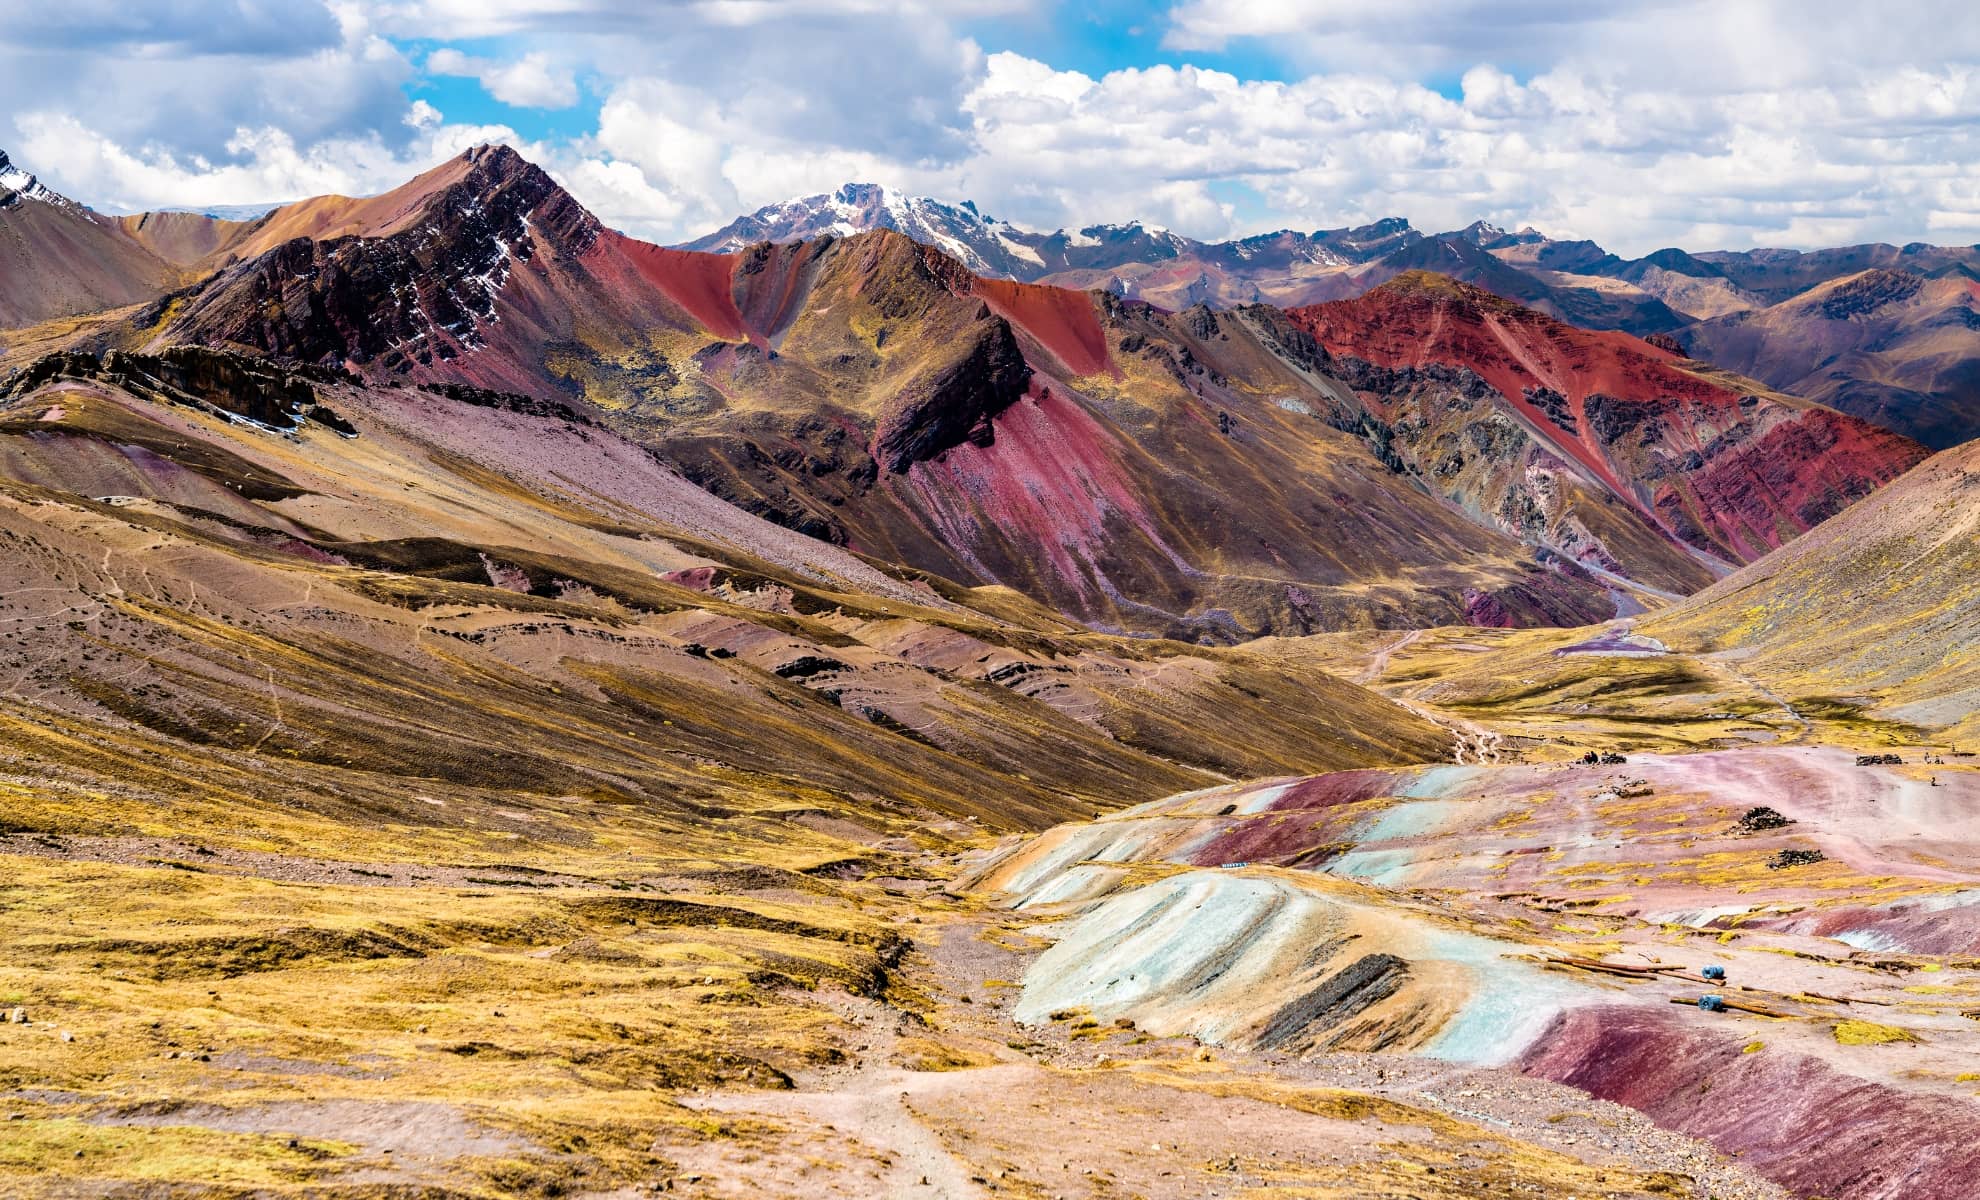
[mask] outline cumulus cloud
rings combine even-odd
[[[7,111],[16,127],[28,117],[50,114],[67,117],[124,146],[164,148],[187,160],[222,160],[240,127],[277,127],[299,144],[369,134],[394,139],[408,105],[402,90],[414,69],[392,42],[375,34],[357,10],[304,0],[239,0],[218,6],[186,0],[141,4],[86,0],[51,5],[40,0],[0,0],[0,79],[7,80]],[[39,165],[50,179],[66,183],[62,158]],[[0,116],[0,137],[7,137],[7,116]]]
[[[441,48],[428,56],[424,66],[431,75],[474,77],[492,97],[510,106],[549,109],[569,108],[578,102],[578,90],[573,72],[554,66],[549,54],[529,53],[516,60],[505,62],[470,56],[451,48]]]
[[[1559,66],[1646,86],[1679,84],[1685,91],[1741,91],[1784,82],[1804,83],[1926,62],[1969,61],[1980,48],[1980,27],[1962,0],[1896,0],[1878,5],[1849,0],[1453,0],[1178,0],[1169,11],[1164,43],[1181,51],[1259,48],[1315,71],[1380,71],[1386,74],[1456,74],[1483,62],[1529,74]]]
[[[1503,62],[1532,56],[1550,58],[1573,46],[1582,29],[1615,18],[1621,6],[1599,0],[1185,0],[1171,9],[1164,44],[1183,51],[1223,50],[1236,41],[1269,39],[1277,49],[1328,69],[1383,67],[1407,70],[1442,70],[1486,60]],[[1640,6],[1653,11],[1671,7],[1670,0],[1637,0]]]
[[[134,4],[126,0],[70,0],[56,5],[34,0],[5,0],[0,6],[5,42],[21,48],[100,51],[138,47],[153,55],[167,54],[289,56],[301,48],[334,46],[340,39],[340,25],[333,11],[321,4],[297,4],[282,0],[151,0]]]
[[[1176,0],[1161,26],[1172,62],[1088,75],[1007,46],[1039,21],[1076,19],[1041,0],[297,0],[235,0],[236,24],[203,34],[192,0],[136,6],[81,0],[58,9],[1,0],[0,69],[16,85],[0,141],[57,186],[107,205],[256,201],[316,191],[387,187],[475,135],[516,140],[508,128],[453,122],[407,90],[425,76],[467,75],[505,105],[575,113],[575,125],[528,150],[612,225],[664,241],[694,236],[760,204],[863,179],[957,200],[1039,227],[1141,219],[1207,238],[1407,216],[1426,228],[1454,228],[1477,218],[1595,239],[1618,251],[1913,239],[1980,240],[1980,25],[1952,0],[1906,0],[1878,7],[1833,0],[1650,0],[1632,5],[1528,0]],[[1278,80],[1189,65],[1187,61],[1251,62],[1276,59]]]
[[[516,144],[527,153],[542,153],[545,148],[527,145],[505,126],[433,125],[403,147],[391,147],[375,137],[328,139],[302,147],[288,132],[272,127],[238,129],[226,145],[230,161],[219,163],[152,150],[135,152],[67,116],[39,112],[18,119],[20,161],[63,163],[62,188],[102,209],[118,213],[152,208],[248,205],[321,194],[370,194],[389,189],[417,173],[478,143],[496,141]]]
[[[353,0],[362,3],[380,26],[415,37],[445,36],[457,40],[518,35],[649,34],[701,26],[741,27],[774,25],[797,20],[881,18],[894,21],[943,24],[953,20],[1021,12],[1038,6],[1035,0]]]

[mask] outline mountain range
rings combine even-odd
[[[1939,451],[1822,400],[1882,387],[1879,414],[1957,422],[1962,265],[1921,249],[1832,263],[1664,257],[1599,274],[1600,252],[1482,227],[1426,238],[1401,223],[1259,241],[1220,260],[1225,295],[1167,298],[1127,286],[1215,250],[1139,227],[1048,238],[867,188],[764,217],[733,246],[666,248],[614,231],[514,149],[481,145],[375,197],[317,196],[261,212],[101,215],[0,159],[0,1194],[176,1195],[1189,1197],[1270,1183],[1311,1195],[1959,1199],[1980,1167],[1973,1089],[1980,674],[1980,440]],[[1261,299],[1232,283],[1274,254],[1326,292]],[[1649,335],[1594,326],[1627,310]],[[1791,371],[1817,398],[1758,379]]]
[[[1683,351],[1787,391],[1813,398],[1942,449],[1980,433],[1980,247],[1862,245],[1807,252],[1774,249],[1692,253],[1670,247],[1636,259],[1618,257],[1591,241],[1556,241],[1529,227],[1513,233],[1481,221],[1456,231],[1426,235],[1398,216],[1359,227],[1303,232],[1286,230],[1223,242],[1203,242],[1137,223],[1038,233],[988,218],[971,203],[953,205],[869,184],[849,184],[839,190],[767,206],[687,245],[691,249],[734,251],[759,241],[785,242],[889,228],[941,249],[976,272],[1076,288],[1100,288],[1177,311],[1201,303],[1222,309],[1260,302],[1289,307],[1353,297],[1406,271],[1427,270],[1458,279],[1585,328],[1671,336]]]
[[[10,336],[5,361],[37,377],[33,355],[161,351],[186,344],[274,356],[375,382],[460,387],[574,403],[743,509],[864,554],[972,585],[1005,585],[1093,627],[1202,641],[1393,623],[1578,624],[1700,587],[1897,476],[1925,451],[1861,421],[1698,366],[1626,334],[1589,332],[1441,277],[1406,272],[1358,301],[1306,307],[1166,310],[1141,300],[978,274],[940,250],[887,229],[724,253],[662,248],[608,230],[542,171],[500,147],[473,150],[381,197],[309,199],[244,223],[180,214],[108,221],[74,204],[37,204],[32,218],[65,231],[30,242],[45,258],[22,275],[81,306],[108,264],[150,301],[46,322]]]

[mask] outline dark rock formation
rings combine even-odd
[[[965,441],[985,447],[995,439],[990,420],[1022,396],[1032,373],[1007,321],[993,317],[981,323],[977,336],[962,355],[914,380],[881,414],[874,440],[875,454],[892,472],[903,473],[915,462],[931,459]]]

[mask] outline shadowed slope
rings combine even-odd
[[[1980,435],[1980,280],[1970,268],[1927,276],[1903,270],[1874,269],[1829,281],[1771,307],[1719,317],[1687,329],[1681,337],[1691,354],[1942,448]]]

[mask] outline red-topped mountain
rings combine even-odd
[[[194,343],[336,367],[373,380],[478,388],[574,402],[652,448],[708,490],[791,528],[967,584],[1005,584],[1093,626],[1212,640],[1363,625],[1581,623],[1700,586],[1872,489],[1920,455],[1918,448],[1831,412],[1705,376],[1626,335],[1589,335],[1476,290],[1414,274],[1364,300],[1285,313],[1273,308],[1167,310],[1114,296],[981,276],[943,252],[888,230],[712,254],[656,247],[606,229],[546,174],[505,147],[480,147],[380,197],[305,200],[231,230],[210,274],[138,311],[83,324],[68,345],[150,351]],[[1600,358],[1584,380],[1561,365]]]
[[[1923,459],[1925,452],[1917,443],[1819,405],[1775,393],[1688,361],[1671,349],[1619,333],[1582,330],[1472,287],[1428,274],[1406,275],[1355,300],[1294,310],[1287,316],[1332,353],[1364,362],[1371,369],[1357,381],[1364,395],[1395,395],[1397,372],[1405,379],[1435,366],[1463,368],[1494,392],[1497,405],[1534,439],[1533,453],[1562,461],[1635,508],[1676,542],[1725,562],[1747,562],[1813,526]],[[1408,422],[1418,441],[1435,436],[1446,415],[1418,409]]]

